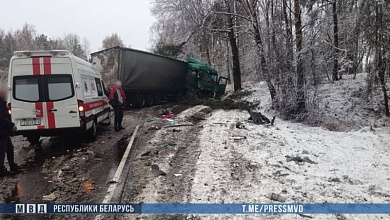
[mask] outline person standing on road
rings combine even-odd
[[[6,102],[8,94],[7,87],[4,85],[0,85],[0,177],[15,174],[16,171],[20,170],[20,168],[14,161],[14,147],[12,143],[11,136],[17,129],[15,125],[12,121],[6,105]],[[4,165],[5,159],[7,153],[7,159],[10,167],[10,171],[7,170]]]
[[[124,129],[124,127],[122,127],[123,113],[123,106],[126,100],[126,97],[124,91],[122,87],[122,82],[119,80],[117,80],[114,85],[111,89],[110,94],[110,102],[113,108],[114,108],[115,118],[115,124],[114,122],[115,127],[115,131],[118,131]]]

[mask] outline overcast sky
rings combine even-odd
[[[50,37],[62,37],[67,33],[73,33],[78,34],[81,38],[86,37],[91,45],[91,52],[96,51],[101,48],[101,43],[104,37],[115,32],[121,37],[126,46],[130,45],[134,48],[138,49],[145,50],[150,48],[150,28],[155,20],[150,11],[152,0],[0,0],[0,28],[6,30],[15,30],[21,28],[26,22],[35,26],[38,33],[44,34]]]

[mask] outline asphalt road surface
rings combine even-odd
[[[98,131],[98,138],[93,142],[73,136],[42,138],[38,145],[32,146],[22,137],[13,137],[16,162],[25,169],[17,175],[0,179],[1,187],[0,199],[2,203],[101,203],[105,196],[124,153],[136,126],[140,126],[129,155],[126,165],[123,170],[122,175],[111,202],[125,202],[130,201],[133,195],[137,194],[136,190],[150,177],[144,179],[142,173],[151,167],[139,163],[136,157],[150,145],[149,141],[153,138],[155,132],[149,128],[155,126],[162,126],[169,123],[161,119],[161,108],[168,108],[176,115],[188,107],[175,104],[167,104],[165,105],[142,109],[132,109],[125,111],[124,122],[125,131],[114,132],[113,125],[100,125]],[[29,216],[5,215],[0,217],[2,219],[94,219],[96,216],[77,215],[79,216],[65,215]],[[117,216],[108,216],[112,219]],[[133,178],[141,178],[137,181]]]

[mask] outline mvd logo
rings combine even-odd
[[[16,204],[16,206],[15,213],[19,214],[23,214],[27,213],[28,214],[43,214],[47,213],[47,204]]]

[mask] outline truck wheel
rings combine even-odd
[[[126,101],[123,106],[125,107],[123,108],[127,108],[125,109],[130,108],[131,104],[129,101]]]
[[[153,94],[147,94],[146,97],[146,105],[149,106],[153,106],[154,104],[154,99]]]
[[[136,106],[139,108],[141,108],[145,106],[145,95],[143,94],[139,94],[137,95]]]
[[[159,94],[155,94],[154,97],[154,103],[155,105],[159,105],[161,102],[161,95]]]
[[[27,140],[30,144],[34,144],[33,145],[38,143],[40,139],[40,136],[36,135],[30,135],[32,136],[27,136]]]

